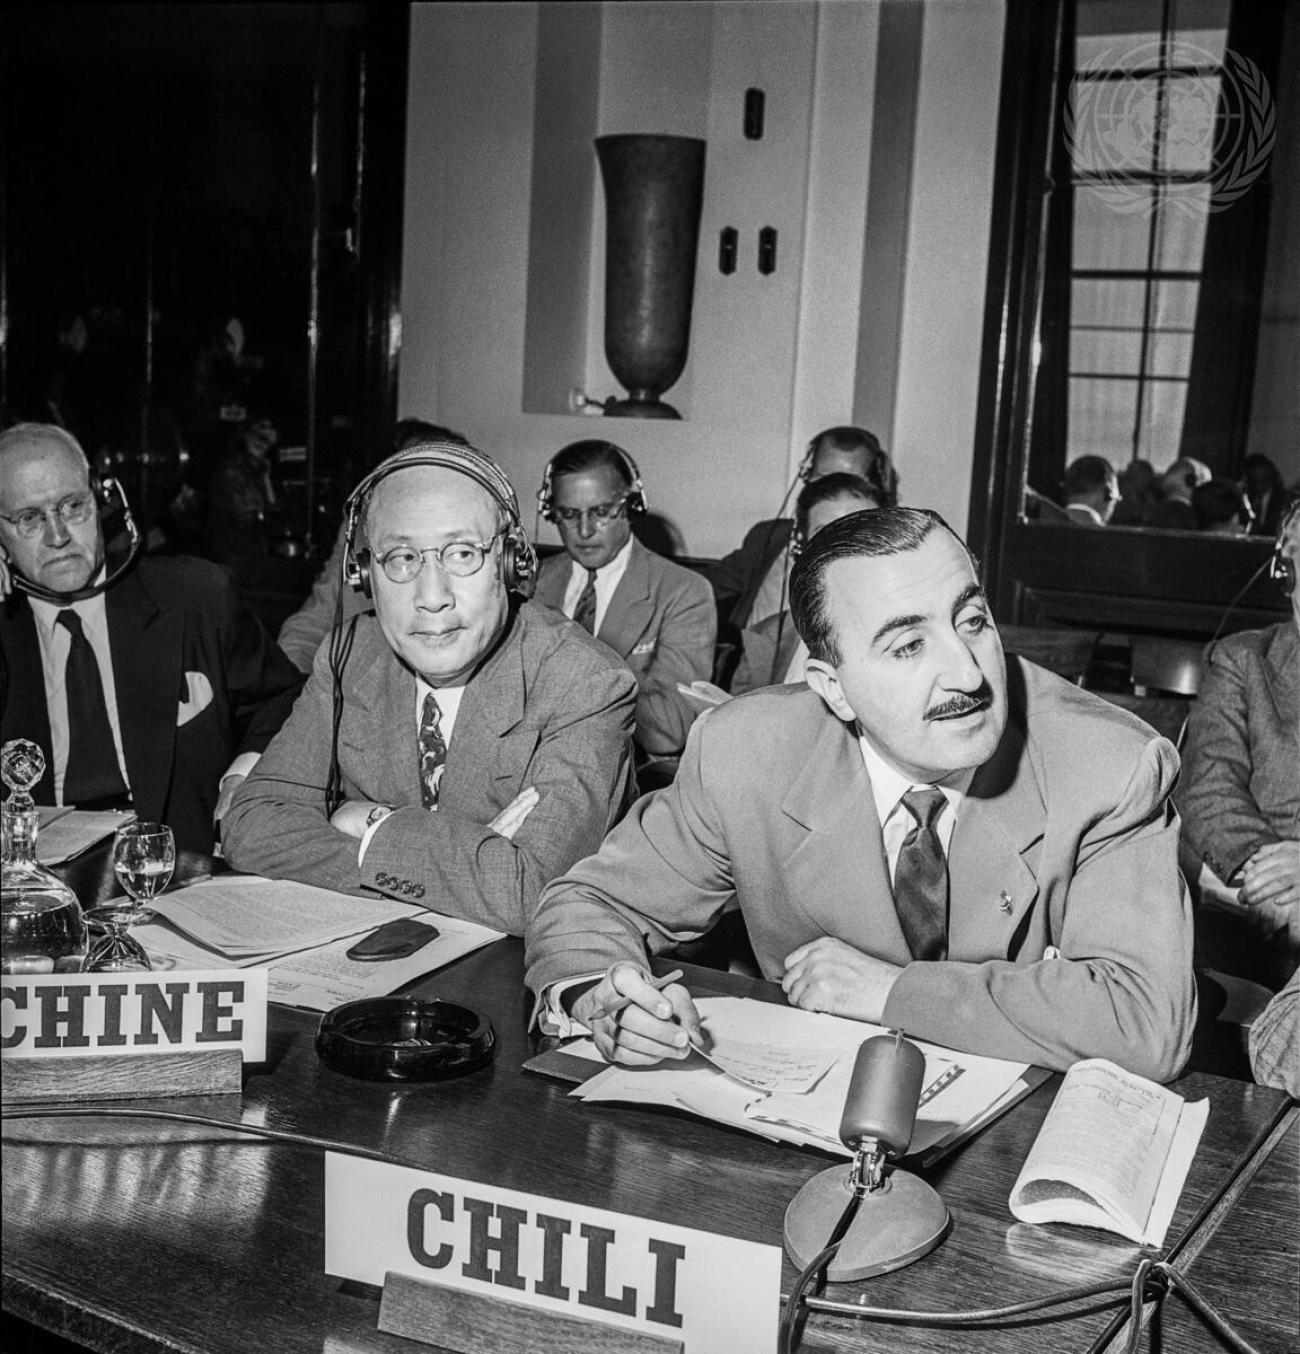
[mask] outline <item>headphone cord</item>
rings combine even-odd
[[[331,673],[331,737],[330,762],[325,794],[327,818],[331,818],[343,802],[341,765],[339,759],[339,736],[344,705],[343,692],[344,671],[353,646],[359,615],[353,617],[345,628],[342,623],[342,592],[340,588],[336,603],[336,622],[330,638],[329,662]]]

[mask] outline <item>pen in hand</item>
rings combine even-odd
[[[603,1017],[615,1015],[634,1003],[634,998],[625,996],[606,1004],[596,1010],[587,1019],[591,1021]],[[660,978],[652,978],[646,979],[652,987],[660,991],[683,976],[683,970],[676,969]]]

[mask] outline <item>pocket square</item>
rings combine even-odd
[[[653,653],[657,646],[657,641],[652,639],[638,644],[631,651],[630,657],[640,656]]]
[[[177,728],[181,727],[193,719],[212,704],[214,694],[210,681],[204,673],[188,670],[185,674],[185,688],[177,712]]]

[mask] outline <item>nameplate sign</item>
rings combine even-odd
[[[267,1017],[267,972],[261,968],[176,973],[93,973],[50,975],[4,975],[0,982],[0,1051],[5,1061],[56,1058],[88,1059],[114,1055],[154,1055],[238,1050],[244,1063],[265,1060]]]
[[[782,1254],[779,1248],[465,1181],[415,1169],[335,1154],[326,1154],[325,1270],[331,1275],[379,1286],[392,1271],[521,1307],[600,1322],[625,1331],[669,1337],[691,1354],[733,1354],[737,1349],[765,1354],[776,1349]]]

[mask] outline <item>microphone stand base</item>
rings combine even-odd
[[[945,1238],[952,1221],[939,1195],[924,1181],[905,1171],[889,1170],[880,1188],[863,1195],[855,1218],[826,1271],[830,1282],[845,1282],[863,1279],[904,1267],[932,1251]],[[787,1207],[784,1225],[784,1247],[795,1265],[802,1270],[824,1247],[852,1195],[849,1165],[831,1167],[809,1180]]]

